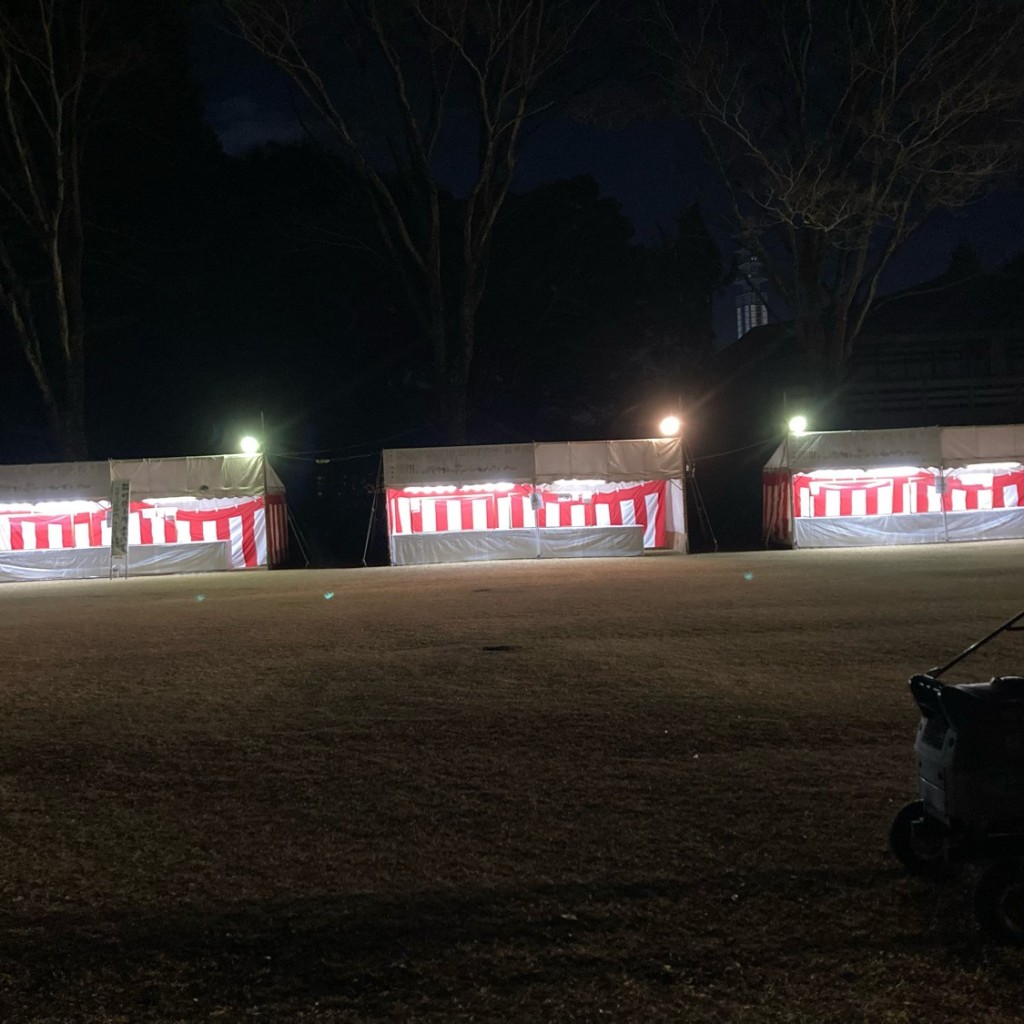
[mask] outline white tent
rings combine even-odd
[[[95,462],[0,466],[0,581],[108,577],[113,571],[137,575],[266,567],[281,564],[287,552],[287,519],[283,484],[261,454]],[[126,534],[119,539],[114,520],[122,516]],[[125,497],[118,506],[114,493]]]
[[[1024,425],[941,427],[808,433],[787,436],[763,469],[765,542],[796,547],[837,547],[1024,538]]]
[[[387,492],[390,558],[393,565],[500,559],[639,555],[651,547],[687,551],[681,438],[539,443],[388,450],[384,452],[384,481]]]

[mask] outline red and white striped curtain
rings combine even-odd
[[[267,565],[268,543],[263,498],[241,499],[206,499],[198,501],[187,499],[176,505],[131,502],[129,516],[129,545],[182,544],[206,541],[219,541],[227,543],[232,569]],[[30,506],[0,506],[0,551],[11,551],[98,547],[110,547],[109,505],[102,502],[75,502],[70,510],[41,509]],[[278,564],[285,556],[287,542],[286,516],[282,496],[272,496],[270,512],[270,564]]]
[[[413,490],[388,489],[388,529],[392,535],[511,529],[541,527],[545,528],[638,525],[644,528],[644,546],[650,548],[664,547],[666,543],[666,480],[625,484],[585,495],[533,489],[531,485],[516,485],[504,490],[423,494]],[[530,499],[535,493],[541,500],[540,508],[534,510]]]
[[[875,474],[860,477],[793,474],[793,513],[796,518],[842,517],[968,511],[1024,507],[1024,466],[1017,469],[986,473],[967,469],[948,470],[942,475],[938,470],[926,469],[890,476]]]

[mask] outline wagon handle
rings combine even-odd
[[[1024,611],[1022,611],[993,631],[964,650],[953,659],[944,665],[928,670],[927,675],[934,679],[962,661],[1000,634],[1007,631],[1017,631],[1024,630],[1024,626],[1015,625],[1024,617]]]

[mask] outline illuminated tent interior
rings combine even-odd
[[[1024,424],[823,432],[788,435],[763,469],[763,524],[767,544],[810,548],[952,542],[1024,538]]]
[[[281,564],[287,552],[287,517],[283,484],[261,454],[231,455],[202,457],[0,466],[0,581],[108,577],[111,573],[111,493],[115,481],[130,482],[127,571],[129,575],[150,575],[266,567]]]
[[[539,443],[386,450],[383,463],[387,502],[390,559],[393,565],[536,558],[636,556],[649,549],[688,550],[683,495],[683,451],[680,437],[662,439]]]

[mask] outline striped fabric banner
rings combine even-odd
[[[262,498],[183,500],[178,505],[131,502],[129,517],[129,545],[166,545],[219,540],[227,545],[231,568],[251,568],[267,564],[268,547]],[[0,507],[0,551],[20,551],[90,547],[110,547],[109,505],[101,502],[75,502],[73,510],[62,512],[34,509],[30,506]],[[287,529],[283,498],[271,497],[271,552],[275,563],[283,558],[287,548]]]
[[[515,485],[509,488],[482,493],[478,490],[439,494],[419,493],[415,490],[387,490],[389,530],[391,534],[415,534],[512,529],[634,525],[644,527],[644,547],[654,548],[666,546],[666,480],[618,485],[606,485],[608,489],[585,494],[534,489],[529,485]],[[533,508],[534,495],[540,498],[540,508]]]
[[[818,518],[972,511],[1024,507],[1024,466],[1017,469],[986,473],[967,469],[949,470],[945,472],[923,469],[910,474],[887,476],[880,473],[858,477],[822,474],[793,476],[793,510],[796,518]]]

